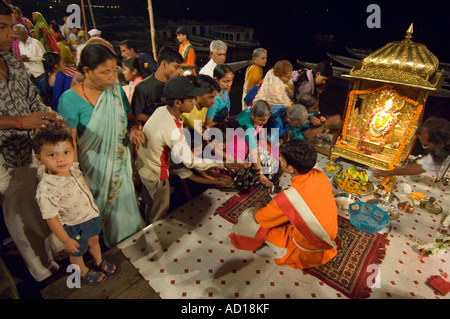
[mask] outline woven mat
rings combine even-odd
[[[336,256],[326,264],[314,268],[306,269],[305,272],[318,278],[331,287],[339,291],[349,298],[354,299],[361,299],[368,298],[371,293],[371,287],[375,284],[375,280],[378,270],[377,266],[381,264],[386,252],[385,248],[389,241],[386,236],[377,233],[373,234],[369,234],[358,230],[352,225],[348,219],[338,216],[338,235],[336,241],[338,248],[338,252]]]
[[[371,287],[374,285],[377,272],[377,265],[381,264],[386,252],[385,247],[389,242],[385,235],[377,234],[370,234],[360,231],[353,226],[348,219],[338,215],[338,234],[336,240],[338,247],[338,252],[336,256],[326,264],[314,268],[306,269],[305,272],[314,276],[326,284],[352,299],[361,299],[368,298],[371,293]],[[262,196],[266,201],[270,200],[270,190],[263,188],[254,188],[247,193],[235,195],[216,210],[215,214],[218,214],[228,221],[235,224],[240,214],[246,209],[253,206]]]
[[[255,187],[244,193],[239,193],[228,200],[215,211],[214,215],[218,214],[225,219],[231,223],[236,224],[239,216],[246,209],[250,207],[254,207],[257,201],[259,201],[262,197],[267,202],[271,200],[270,193],[270,189],[268,188]]]

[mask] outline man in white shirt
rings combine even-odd
[[[70,29],[68,25],[68,16],[64,16],[64,23],[61,27],[61,32],[64,37],[68,40],[68,39],[70,35]]]
[[[220,40],[213,40],[210,45],[210,56],[211,58],[209,62],[200,70],[199,74],[205,74],[214,77],[213,75],[214,69],[217,64],[224,64],[226,59],[227,47],[226,43]]]
[[[42,43],[38,40],[34,38],[28,36],[27,29],[21,24],[14,26],[13,32],[15,38],[19,39],[19,48],[20,54],[18,60],[23,63],[26,70],[27,70],[31,77],[32,82],[37,85],[40,79],[45,76],[43,64],[42,59],[46,51]]]
[[[429,152],[429,154],[415,162],[390,171],[374,170],[374,177],[386,177],[396,175],[415,175],[427,172],[438,177],[438,173],[443,169],[448,168],[448,159],[450,155],[450,122],[446,119],[433,116],[424,121],[417,132],[417,136],[422,145],[423,148]]]

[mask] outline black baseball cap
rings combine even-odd
[[[196,87],[192,81],[188,77],[180,75],[178,75],[169,79],[164,86],[163,95],[167,101],[173,101],[176,99],[180,99],[188,97],[194,97],[201,96],[209,92],[209,90],[204,88]]]

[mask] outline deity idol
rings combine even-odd
[[[368,126],[364,135],[363,140],[368,141],[375,142],[380,145],[386,144],[390,139],[392,130],[394,126],[396,118],[395,114],[392,109],[393,107],[393,100],[389,99],[385,104],[385,105],[377,108],[372,115],[369,120]]]

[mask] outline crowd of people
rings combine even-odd
[[[266,240],[279,248],[288,248],[276,261],[297,268],[307,268],[323,264],[336,255],[337,209],[325,175],[314,167],[318,155],[307,139],[340,124],[340,115],[320,115],[319,98],[332,74],[331,64],[322,62],[312,69],[295,70],[288,60],[279,60],[264,74],[269,52],[261,47],[252,52],[252,64],[246,69],[241,101],[231,101],[229,92],[233,89],[234,71],[226,64],[227,44],[219,39],[210,43],[210,60],[201,68],[196,65],[195,48],[190,44],[188,32],[182,27],[177,30],[178,50],[167,46],[160,49],[156,58],[138,50],[131,38],[120,42],[120,53],[95,29],[88,31],[68,27],[67,20],[57,31],[54,23],[48,24],[40,13],[34,12],[31,21],[22,16],[20,9],[0,0],[0,146],[0,192],[6,226],[28,269],[36,281],[43,281],[59,268],[52,254],[63,249],[71,254],[71,263],[79,265],[83,283],[97,285],[119,270],[117,266],[102,259],[98,244],[100,234],[105,246],[111,247],[169,213],[171,198],[181,196],[175,186],[189,180],[195,184],[231,189],[236,171],[252,169],[261,187],[272,187],[282,172],[291,174],[293,183],[289,191],[278,194],[271,203],[259,203],[250,219],[265,229],[265,237],[256,241],[259,246]],[[311,227],[321,229],[318,234],[303,237],[305,225],[297,222],[297,215],[303,215],[305,208],[317,218]],[[241,222],[232,236],[232,244],[243,249],[256,247],[240,237]],[[96,270],[89,270],[81,258],[87,250],[94,257]],[[242,104],[240,114],[230,114],[232,102]],[[311,196],[308,189],[323,189],[321,197]],[[125,81],[118,81],[118,69]],[[444,150],[448,153],[448,137]]]

